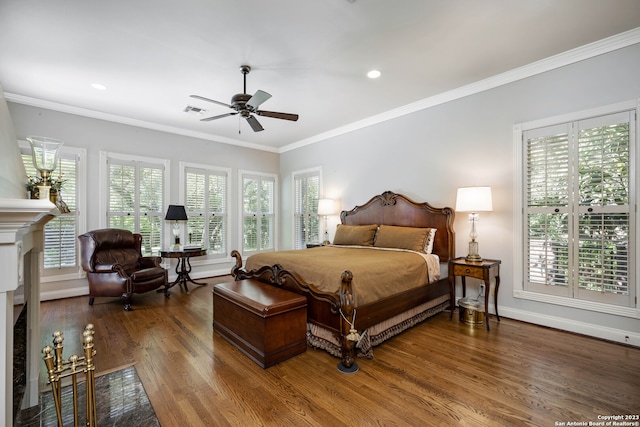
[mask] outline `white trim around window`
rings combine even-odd
[[[226,174],[226,192],[225,196],[226,210],[226,225],[227,229],[225,233],[225,244],[226,250],[224,254],[210,254],[206,257],[199,258],[195,258],[190,262],[194,265],[203,265],[210,264],[227,263],[232,261],[230,254],[232,227],[232,222],[230,219],[231,193],[231,188],[232,172],[231,168],[218,167],[214,166],[181,161],[179,164],[179,202],[186,205],[186,174],[188,169],[196,169],[208,172]],[[185,227],[183,229],[183,236],[187,235]]]
[[[278,239],[279,207],[279,199],[278,194],[279,190],[278,181],[278,175],[276,174],[244,170],[238,170],[238,178],[238,249],[245,258],[249,255],[260,251],[245,251],[244,236],[244,222],[245,218],[244,205],[244,178],[254,178],[262,182],[262,180],[273,182],[274,187],[273,192],[273,199],[271,202],[274,210],[268,215],[273,217],[272,228],[270,237],[272,240],[272,248],[268,249],[263,249],[262,251],[269,251],[278,250],[279,246]],[[255,213],[260,216],[260,212]]]
[[[164,169],[163,180],[163,212],[166,212],[169,203],[170,195],[170,160],[157,158],[101,151],[99,153],[99,197],[98,201],[99,211],[98,216],[99,228],[108,228],[107,213],[108,209],[107,202],[108,202],[109,170],[108,163],[109,159],[113,159],[117,161],[134,162],[156,165]],[[169,234],[169,227],[163,226],[163,233],[164,241],[168,241]]]
[[[631,299],[629,306],[617,305],[565,296],[542,293],[527,290],[525,286],[526,269],[524,252],[526,243],[523,230],[524,224],[523,212],[525,208],[523,168],[523,133],[529,130],[588,119],[594,117],[604,116],[624,111],[635,110],[635,143],[631,142],[630,157],[631,163],[636,165],[640,164],[640,154],[638,136],[640,132],[640,126],[637,119],[640,108],[640,99],[531,122],[515,125],[513,129],[514,159],[513,230],[515,253],[514,259],[513,280],[514,285],[513,296],[516,298],[615,315],[640,319],[640,309],[638,305],[638,295],[640,295],[640,280],[637,280],[640,261],[640,218],[637,208],[638,199],[633,199],[631,209],[633,213],[630,225],[630,256],[629,261],[630,267],[629,284]],[[636,195],[640,185],[640,175],[632,169],[629,183],[631,195]]]
[[[292,238],[291,244],[294,249],[300,249],[304,248],[304,244],[311,243],[318,243],[323,239],[320,239],[322,227],[319,226],[317,232],[318,235],[317,242],[312,242],[311,240],[301,243],[304,238],[298,234],[298,232],[303,233],[302,230],[297,230],[301,225],[298,220],[298,215],[311,215],[317,217],[317,209],[313,212],[298,212],[297,206],[298,202],[296,193],[297,191],[297,180],[305,179],[314,176],[318,178],[318,199],[323,196],[323,183],[322,166],[315,167],[297,171],[293,171],[291,175],[292,189],[292,201],[291,212],[293,213],[291,234]],[[320,225],[319,217],[314,220]]]
[[[87,156],[86,149],[63,145],[60,150],[60,156],[66,158],[74,158],[76,162],[76,175],[75,179],[76,193],[75,208],[77,225],[76,230],[78,235],[86,232],[87,222],[86,197],[87,191]],[[72,273],[70,267],[66,269],[66,273],[56,274],[49,271],[45,274],[43,270],[43,254],[41,253],[40,266],[41,272],[40,279],[41,283],[46,283],[73,280],[86,277],[80,265],[79,256],[80,247],[76,244],[76,260],[77,264]],[[18,144],[22,152],[30,152],[30,144],[24,140],[18,140]]]

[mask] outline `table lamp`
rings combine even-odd
[[[457,189],[456,211],[463,212],[469,212],[469,220],[471,223],[471,227],[469,247],[469,252],[465,260],[472,262],[481,262],[482,258],[479,254],[479,245],[477,241],[476,223],[479,219],[479,212],[489,212],[493,210],[492,205],[492,200],[491,187],[466,187]]]
[[[177,221],[184,221],[188,220],[188,218],[184,205],[169,205],[165,218],[165,220],[174,221],[173,231],[174,239],[174,244],[171,249],[174,250],[181,250],[180,237],[180,225]]]
[[[318,215],[323,216],[324,220],[324,240],[321,245],[329,245],[330,243],[329,239],[328,230],[327,219],[328,215],[333,215],[335,212],[335,205],[334,200],[330,199],[318,199],[318,209],[317,211]]]
[[[35,169],[39,171],[42,179],[42,184],[38,186],[39,192],[39,199],[49,199],[51,177],[51,172],[55,170],[58,160],[58,154],[63,142],[52,138],[36,136],[30,136],[25,139],[30,143],[32,152],[32,161]]]

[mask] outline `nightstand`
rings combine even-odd
[[[499,270],[501,262],[500,260],[483,259],[481,262],[469,262],[463,257],[449,260],[448,275],[450,287],[452,309],[450,315],[450,320],[453,316],[455,300],[455,277],[460,275],[462,282],[462,287],[463,297],[466,297],[466,277],[471,277],[483,280],[485,285],[485,301],[484,303],[486,327],[490,331],[489,320],[488,305],[491,288],[490,278],[495,276],[494,302],[496,317],[499,322],[500,320],[498,312],[498,294],[500,282]]]

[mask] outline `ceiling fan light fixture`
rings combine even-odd
[[[380,77],[381,76],[381,72],[379,70],[373,69],[374,70],[370,70],[367,74],[367,77],[371,79],[376,79]]]

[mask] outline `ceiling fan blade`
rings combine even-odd
[[[262,116],[281,119],[293,121],[297,121],[299,117],[299,115],[297,114],[293,114],[277,112],[267,111],[263,110],[259,110],[255,112],[255,113],[261,116]]]
[[[261,90],[259,90],[248,100],[246,105],[250,107],[255,110],[256,109],[263,103],[273,96],[270,94]]]
[[[238,114],[238,112],[230,112],[232,113],[228,113],[216,116],[206,118],[199,120],[202,121],[210,121],[226,117]]]
[[[261,125],[253,115],[251,115],[246,118],[247,121],[250,125],[254,132],[258,132],[264,130],[264,129]]]
[[[204,97],[197,95],[190,95],[190,97],[201,100],[217,104],[231,108],[231,105],[218,101],[214,100]]]

